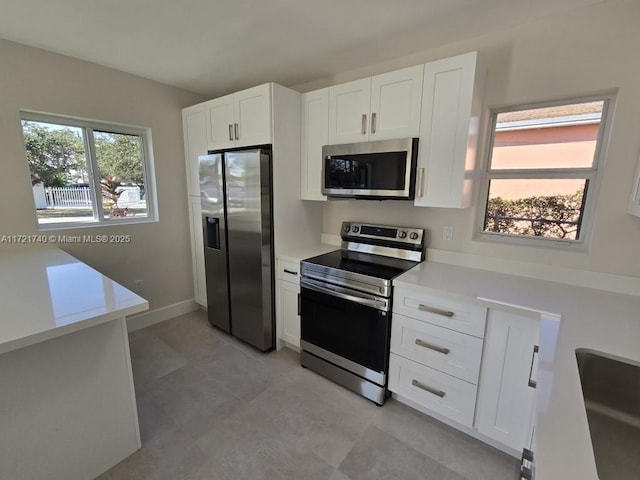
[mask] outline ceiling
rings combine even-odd
[[[76,0],[1,0],[0,37],[10,40],[79,58],[213,97],[269,81],[274,81],[289,86],[299,84],[496,30],[606,0],[261,0],[116,0],[98,1]]]

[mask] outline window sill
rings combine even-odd
[[[473,240],[483,243],[514,247],[535,248],[585,254],[589,252],[589,245],[584,241],[579,241],[555,239],[526,236],[517,236],[513,235],[483,232],[477,232],[474,236]]]

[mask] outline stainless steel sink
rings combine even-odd
[[[577,349],[576,354],[582,389],[599,480],[638,480],[640,476],[640,366],[629,361],[586,349]]]

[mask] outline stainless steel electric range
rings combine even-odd
[[[351,222],[344,222],[341,231],[342,249],[301,261],[301,365],[306,367],[356,392],[380,405],[385,402],[387,395],[387,380],[391,326],[392,279],[424,261],[425,230],[420,229]]]

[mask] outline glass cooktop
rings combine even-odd
[[[394,258],[384,256],[344,250],[336,250],[331,252],[304,260],[305,263],[323,266],[349,272],[390,280],[403,273],[416,265],[420,262]]]

